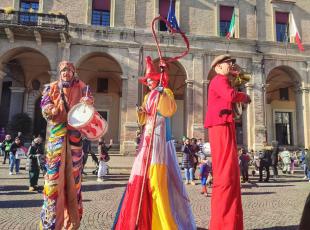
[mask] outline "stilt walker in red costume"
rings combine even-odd
[[[216,73],[210,83],[208,91],[208,107],[205,122],[205,128],[208,128],[211,150],[214,182],[213,186],[211,202],[211,215],[209,227],[210,230],[243,230],[243,215],[241,199],[240,181],[235,130],[235,124],[233,114],[232,104],[236,102],[250,103],[250,99],[248,95],[242,92],[239,92],[231,86],[228,77],[232,67],[235,62],[228,54],[218,56],[214,59],[211,65]]]

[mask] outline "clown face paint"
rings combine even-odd
[[[158,81],[155,81],[149,78],[147,80],[147,85],[150,90],[152,90],[156,88],[158,84]]]

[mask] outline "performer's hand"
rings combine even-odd
[[[51,109],[51,113],[53,116],[58,114],[58,109],[55,107]]]
[[[141,112],[146,112],[145,108],[142,106],[136,106],[136,108],[137,112],[143,113]]]
[[[110,145],[113,145],[113,139],[110,139]]]
[[[93,99],[89,97],[84,96],[86,97],[82,97],[80,101],[80,102],[90,105],[94,104],[93,103]]]
[[[159,86],[154,90],[156,90],[160,93],[162,93],[164,91],[164,87],[160,86]]]
[[[250,104],[251,103],[251,99],[249,95],[247,95],[247,97],[245,101],[245,103]]]

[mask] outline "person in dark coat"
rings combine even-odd
[[[274,144],[272,149],[271,158],[271,164],[273,172],[273,176],[274,178],[278,177],[278,168],[277,170],[278,163],[278,159],[279,149],[277,144]]]
[[[193,173],[194,175],[194,154],[191,149],[190,140],[187,138],[185,141],[184,147],[183,148],[182,167],[184,169],[185,179],[185,184],[189,184],[190,183],[193,185],[195,185],[194,178]]]
[[[82,173],[83,175],[87,175],[87,174],[84,170],[86,163],[87,163],[88,155],[91,151],[91,143],[85,136],[82,140],[82,143],[83,155],[84,153],[83,158],[83,166]]]
[[[266,172],[266,179],[263,181],[268,182],[269,182],[270,174],[270,170],[269,170],[271,163],[271,154],[270,150],[267,150],[265,149],[259,152],[260,165],[259,168],[259,181],[261,182],[263,179],[263,170],[267,171]]]
[[[17,158],[17,154],[16,154],[19,148],[23,147],[22,146],[20,139],[17,137],[16,136],[14,143],[13,142],[10,148],[10,165],[9,169],[10,171],[9,175],[13,175],[13,170],[15,165],[15,170],[16,174],[19,174],[19,171],[20,159]]]
[[[40,171],[40,159],[43,155],[43,149],[41,145],[42,141],[42,139],[40,138],[35,138],[32,143],[28,152],[29,172],[29,183],[30,181],[29,191],[33,191],[38,190],[38,182]]]

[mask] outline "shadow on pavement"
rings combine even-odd
[[[38,207],[42,206],[43,202],[43,200],[10,200],[8,201],[0,201],[0,207],[3,208],[23,208]]]
[[[124,187],[125,189],[125,187],[127,184],[128,183],[124,184],[105,184],[105,182],[101,182],[103,183],[97,184],[87,185],[83,184],[82,189],[83,192],[93,191],[97,191],[111,189],[119,187]]]
[[[276,192],[242,192],[241,195],[264,195],[269,194],[273,194]]]
[[[267,228],[256,228],[252,230],[297,230],[298,228],[298,226],[297,225],[294,225],[290,226],[278,226]]]
[[[24,190],[28,190],[29,187],[25,185],[3,185],[5,186],[1,186],[1,190],[5,191],[9,191]],[[2,194],[1,192],[0,194]]]

